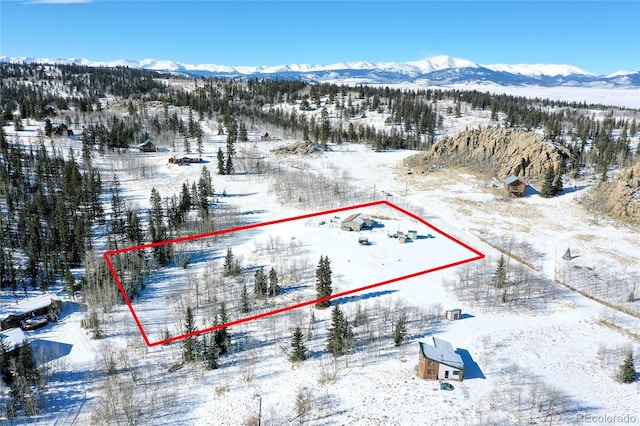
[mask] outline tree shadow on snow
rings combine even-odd
[[[335,303],[339,303],[341,305],[351,302],[356,302],[362,300],[366,300],[371,298],[378,297],[394,293],[399,290],[383,290],[385,291],[380,291],[367,293],[363,294],[358,294],[350,296],[346,296],[335,299],[331,301],[333,306]]]
[[[252,193],[235,193],[231,194],[227,193],[226,194],[220,193],[215,193],[216,197],[218,197],[223,198],[221,199],[228,198],[243,197],[255,195],[258,193],[254,192]]]
[[[74,346],[70,344],[40,339],[30,340],[30,346],[34,357],[38,363],[42,364],[68,355],[73,347]]]
[[[571,187],[566,187],[561,191],[559,195],[563,195],[568,194],[579,191],[588,187],[585,185],[576,186],[575,185]]]

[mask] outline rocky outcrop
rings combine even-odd
[[[604,201],[603,207],[606,212],[612,216],[621,219],[629,219],[635,222],[640,222],[640,161],[633,166],[629,168],[621,170],[615,179],[611,182],[602,183],[593,189]]]
[[[467,166],[480,172],[490,172],[498,178],[502,180],[511,175],[515,175],[526,181],[534,181],[541,180],[546,168],[564,166],[569,158],[569,151],[563,147],[546,140],[538,133],[506,129],[486,129],[482,130],[466,130],[453,137],[444,139],[435,144],[424,158],[426,163],[440,163]]]
[[[304,142],[302,141],[296,141],[296,142],[278,147],[271,151],[277,154],[302,154],[306,155],[322,151],[320,146],[309,141]]]

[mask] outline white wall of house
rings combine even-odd
[[[439,364],[438,379],[445,380],[460,380],[460,370],[443,364]],[[456,372],[456,374],[453,373]],[[448,376],[447,374],[448,371]]]

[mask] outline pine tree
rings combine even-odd
[[[210,213],[209,197],[213,195],[213,190],[211,177],[209,172],[205,165],[203,167],[200,178],[198,184],[198,203],[199,213],[200,217],[204,220],[208,218]]]
[[[293,339],[291,344],[293,351],[290,357],[290,361],[294,362],[299,361],[304,361],[307,357],[306,353],[306,349],[304,345],[303,338],[304,337],[300,327],[298,325],[294,331],[293,335]]]
[[[280,287],[278,284],[278,276],[276,270],[272,267],[270,271],[269,272],[269,287],[268,292],[270,296],[275,297],[280,291]]]
[[[331,325],[328,331],[327,348],[334,356],[338,356],[344,354],[345,351],[351,349],[353,345],[354,338],[352,329],[350,325],[339,308],[339,304],[336,304],[332,312],[332,316]]]
[[[321,256],[319,263],[316,270],[316,287],[318,299],[330,296],[332,292],[332,284],[330,262],[328,256]],[[330,306],[330,300],[325,300],[320,302],[316,303],[316,307],[321,308],[325,308]]]
[[[203,166],[201,172],[198,184],[199,194],[201,198],[209,197],[214,195],[214,191],[211,174],[206,166]]]
[[[504,288],[506,283],[507,277],[506,265],[505,263],[504,256],[501,256],[497,264],[496,270],[492,278],[492,285],[497,288]]]
[[[618,376],[618,380],[623,383],[630,383],[634,382],[636,378],[636,374],[632,352],[630,351],[626,357],[622,365],[620,366],[620,370]]]
[[[244,122],[240,122],[239,127],[239,129],[238,140],[242,142],[246,142],[248,141],[248,137],[247,130],[246,126]]]
[[[224,153],[220,147],[217,153],[217,164],[218,174],[221,175],[225,175],[226,173],[225,160]]]
[[[225,174],[227,175],[231,175],[234,173],[234,169],[233,156],[228,152],[226,157],[225,170]]]
[[[404,341],[406,334],[406,317],[403,313],[395,324],[393,337],[394,345],[398,346]]]
[[[196,348],[197,344],[195,336],[188,336],[183,341],[183,360],[187,362],[195,361],[196,356]],[[196,331],[195,322],[193,315],[192,309],[188,306],[186,310],[184,328],[184,334],[190,334]]]
[[[343,324],[343,315],[339,308],[339,306],[336,302],[332,311],[331,325],[328,331],[327,344],[327,349],[335,356],[341,355],[344,349],[342,336]]]
[[[226,155],[225,174],[229,175],[233,174],[234,170],[234,165],[233,160],[235,155],[235,151],[234,144],[237,139],[237,123],[233,120],[233,124],[229,131],[227,139],[226,151]]]
[[[545,169],[544,179],[539,195],[544,198],[549,198],[554,196],[554,182],[555,176],[553,167],[548,167],[550,168]]]
[[[563,187],[562,174],[559,169],[555,176],[552,188],[552,192],[554,196],[561,193],[564,189]]]
[[[161,198],[159,193],[154,187],[151,191],[150,204],[151,202],[151,209],[149,215],[149,222],[148,231],[150,236],[151,242],[161,242],[166,240],[169,238],[168,231],[163,219],[164,215]],[[171,256],[171,244],[165,244],[152,247],[153,259],[161,266],[165,266],[169,263]]]
[[[136,246],[141,245],[143,240],[144,236],[140,219],[136,211],[132,210],[127,210],[127,218],[126,231],[127,239]],[[142,255],[144,251],[139,250],[140,255]]]
[[[241,293],[241,302],[240,311],[245,314],[249,312],[250,310],[250,304],[248,295],[247,290],[246,283],[243,283],[243,287]]]
[[[15,375],[24,378],[31,385],[37,384],[40,378],[40,372],[33,358],[33,354],[30,345],[26,342],[19,346],[16,366]]]
[[[268,289],[267,278],[262,267],[254,272],[254,293],[260,297],[264,297],[267,293]]]
[[[206,344],[206,338],[205,341],[204,350],[204,354],[206,365],[208,369],[217,369],[219,366],[218,362],[219,354],[219,349],[216,344],[215,334],[210,336],[208,344]]]
[[[230,337],[227,331],[227,327],[215,330],[214,334],[215,338],[215,344],[218,350],[219,355],[223,355],[229,351],[231,343]],[[227,323],[229,321],[227,316],[225,303],[223,302],[220,308],[220,323],[223,324]]]
[[[111,199],[111,205],[112,209],[111,218],[111,229],[113,233],[117,236],[121,237],[125,233],[125,229],[123,214],[123,207],[124,203],[120,194],[120,185],[119,180],[115,174],[113,180],[113,185],[111,189],[112,196]]]
[[[231,276],[235,275],[235,265],[234,256],[230,247],[229,247],[226,254],[223,267],[224,272],[223,273],[224,276]]]

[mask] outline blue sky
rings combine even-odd
[[[551,63],[570,64],[595,73],[609,73],[620,70],[640,70],[640,2],[558,1],[437,2],[433,1],[289,1],[285,2],[267,1],[106,1],[96,0],[78,4],[41,4],[45,1],[67,2],[72,0],[0,0],[0,55],[57,58],[81,57],[92,60],[139,59],[168,59],[188,63],[208,63],[230,65],[277,65],[285,63],[327,64],[344,61],[410,61],[445,54],[484,64],[501,63]]]

